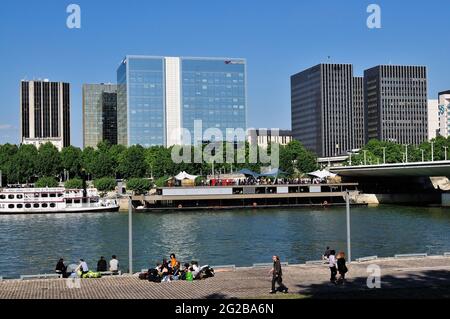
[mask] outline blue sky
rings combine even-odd
[[[82,145],[81,88],[83,83],[115,82],[117,65],[125,54],[138,54],[180,56],[225,56],[246,58],[248,65],[248,89],[249,125],[253,127],[269,127],[290,128],[290,75],[321,62],[354,63],[355,75],[362,75],[364,69],[380,64],[403,64],[424,65],[428,66],[429,98],[436,98],[439,91],[450,89],[450,24],[448,18],[450,4],[449,0],[417,1],[345,0],[286,1],[242,0],[143,1],[71,0],[1,1],[0,14],[0,59],[2,63],[0,75],[0,143],[19,143],[19,84],[21,79],[47,78],[53,81],[66,81],[71,83],[72,105],[72,143],[78,146]],[[66,7],[72,3],[81,5],[82,28],[78,30],[66,28]],[[372,3],[380,4],[382,11],[382,29],[367,29],[367,6]]]

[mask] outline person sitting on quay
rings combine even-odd
[[[67,267],[64,263],[64,259],[62,258],[60,258],[55,268],[55,272],[58,274],[62,275],[62,278],[67,278]]]
[[[170,256],[170,267],[174,268],[177,264],[178,263],[176,258],[175,254],[172,253]]]
[[[83,260],[85,259],[80,259],[79,265],[78,266],[75,270],[75,273],[79,273],[81,275],[78,277],[81,277],[89,272],[89,269],[87,263]]]
[[[322,258],[324,261],[328,262],[330,254],[331,254],[331,251],[329,245],[328,247],[327,245],[326,250],[323,255]]]
[[[115,274],[119,272],[119,261],[117,259],[116,255],[112,255],[112,259],[109,262],[109,271]]]
[[[97,264],[97,272],[106,272],[107,270],[107,263],[104,257],[102,256],[101,255],[100,259]]]

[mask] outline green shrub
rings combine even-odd
[[[116,179],[114,178],[109,177],[106,177],[102,178],[94,180],[94,186],[101,192],[106,192],[115,190],[116,186],[117,186]]]
[[[58,187],[59,185],[58,181],[53,177],[42,177],[35,183],[35,187],[39,188],[52,187]]]
[[[149,191],[152,186],[152,182],[150,180],[141,178],[132,178],[127,181],[127,186],[125,187],[129,190],[133,190],[136,194],[144,194]]]
[[[67,180],[64,185],[66,189],[82,189],[83,187],[83,182],[82,180],[78,178],[74,178],[74,179]]]
[[[158,187],[162,187],[166,186],[167,182],[167,181],[169,178],[168,176],[165,176],[161,177],[156,180],[155,181],[155,185]]]

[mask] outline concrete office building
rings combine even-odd
[[[364,77],[353,77],[353,105],[354,119],[353,125],[354,145],[354,149],[360,149],[365,145],[364,126]]]
[[[404,144],[411,144],[418,145],[428,139],[427,84],[426,66],[408,66],[380,65],[364,71],[364,95],[365,117],[365,133],[366,141],[372,139],[376,139]]]
[[[286,145],[292,141],[292,132],[289,130],[279,130],[275,131],[272,129],[249,129],[247,133],[247,140],[250,145],[258,145],[259,147],[266,148],[271,144],[274,143],[281,145]]]
[[[444,136],[442,137],[447,137],[449,136],[450,128],[450,120],[449,122],[450,114],[450,90],[446,91],[443,91],[438,94],[439,123],[439,135]]]
[[[21,134],[20,139],[22,144],[32,144],[38,147],[43,144],[50,142],[56,146],[59,150],[70,145],[70,87],[69,83],[57,82],[51,82],[48,80],[21,81],[20,92],[20,112]]]
[[[438,100],[428,100],[428,140],[430,140],[437,137],[440,133],[440,118],[439,105]]]
[[[202,131],[199,138],[203,140],[203,134],[207,128],[218,129],[226,138],[226,129],[239,129],[246,130],[246,115],[247,109],[246,92],[246,63],[245,59],[222,58],[160,57],[146,56],[126,56],[117,70],[118,94],[118,144],[131,145],[139,144],[146,147],[154,145],[168,146],[193,143],[194,139],[194,121],[202,121]],[[188,129],[191,138],[182,134],[181,128]]]
[[[92,147],[96,148],[99,142],[103,141],[107,141],[112,145],[118,144],[117,121],[117,85],[111,84],[101,84],[84,84],[82,89],[83,101],[83,147]]]
[[[353,66],[349,64],[320,64],[292,76],[291,81],[291,108],[292,132],[293,138],[299,140],[308,149],[314,152],[320,157],[326,157],[344,155],[351,150],[361,146],[361,136],[355,133],[355,128],[362,127],[361,112],[361,98],[355,97],[355,94],[361,94],[360,79],[353,77]]]

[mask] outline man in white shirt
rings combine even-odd
[[[336,284],[336,278],[337,272],[336,263],[335,250],[331,250],[328,260],[329,260],[329,266],[331,274],[330,280],[331,282]]]
[[[110,267],[110,271],[116,273],[118,272],[119,268],[119,262],[116,257],[116,255],[112,255],[112,258],[109,263]]]
[[[89,271],[89,269],[87,263],[83,260],[85,259],[80,259],[80,262],[78,266],[75,271],[76,272],[81,271],[81,276],[79,277],[81,277]]]

